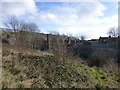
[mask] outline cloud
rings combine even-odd
[[[9,0],[9,2],[6,1],[2,2],[2,11],[1,11],[3,16],[8,15],[12,15],[19,16],[23,15],[27,13],[32,13],[32,14],[36,12],[37,11],[36,6],[34,0],[21,0],[21,2],[17,2],[14,0]]]
[[[99,36],[106,36],[107,34],[108,29],[113,26],[117,26],[118,15],[108,16],[110,17],[105,17],[104,12],[107,8],[102,4],[98,2],[91,2],[87,3],[64,3],[60,5],[54,7],[53,8],[46,11],[41,11],[40,14],[41,15],[40,20],[47,24],[51,24],[52,23],[54,25],[58,25],[57,29],[55,26],[55,28],[56,30],[62,33],[72,33],[74,35],[80,37],[78,36],[83,35],[81,34],[87,35],[88,38],[99,38]]]
[[[47,23],[48,25],[48,23],[52,23],[62,25],[77,25],[84,24],[88,22],[88,19],[93,21],[92,19],[98,16],[104,16],[104,15],[103,11],[107,8],[100,3],[98,2],[88,2],[84,3],[86,2],[83,3],[79,2],[81,3],[76,2],[78,3],[63,3],[60,5],[53,6],[52,8],[50,7],[52,6],[47,6],[47,7],[52,9],[47,10],[48,11],[40,11],[39,13],[41,21],[43,21]]]
[[[58,4],[54,3],[47,3],[43,4],[42,2],[37,3],[37,7],[34,1],[35,0],[23,0],[20,2],[3,2],[2,5],[2,14],[3,16],[7,16],[11,15],[20,16],[27,21],[30,22],[32,21],[36,23],[40,26],[40,29],[45,30],[45,29],[48,30],[53,29],[58,31],[61,33],[71,33],[74,35],[79,37],[79,36],[83,34],[87,36],[89,38],[99,38],[99,36],[105,36],[107,32],[108,29],[113,26],[117,26],[118,19],[118,15],[108,16],[110,17],[105,17],[104,13],[107,8],[101,3],[99,2],[73,2],[75,3],[66,2],[64,3],[62,2]],[[46,8],[48,9],[45,9]]]
[[[72,35],[77,37],[80,38],[80,36],[85,35],[86,37],[86,39],[95,38],[99,38],[101,36],[106,37],[104,36],[108,36],[107,33],[111,26],[112,27],[111,25],[110,25],[102,25],[99,27],[95,26],[97,27],[69,27],[59,28],[58,31],[61,31],[59,32],[67,34],[72,33]]]

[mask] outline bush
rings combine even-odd
[[[51,39],[50,46],[50,48],[53,52],[55,55],[62,56],[66,51],[66,47],[64,43],[63,43],[61,39],[54,37]]]
[[[3,81],[2,84],[2,88],[8,88],[8,82]]]
[[[37,36],[32,36],[32,41],[31,39],[30,46],[29,44],[29,42],[27,46],[29,46],[32,48],[33,49],[37,49],[42,51],[46,50],[47,44],[46,40],[45,39],[40,37],[36,35]]]
[[[4,38],[2,39],[2,43],[6,43],[9,44],[9,40]]]
[[[20,81],[20,82],[24,81],[24,78],[21,74],[17,79],[16,77],[16,81]]]
[[[80,57],[84,58],[85,59],[89,58],[89,56],[93,53],[93,49],[90,45],[88,46],[84,46],[79,48]]]
[[[45,84],[45,80],[41,77],[40,76],[38,80],[34,80],[33,83],[32,83],[30,88],[47,88],[49,87]]]
[[[93,54],[89,56],[88,60],[88,64],[89,66],[93,66],[102,67],[103,65],[103,64],[107,63],[110,59],[109,55],[100,53],[93,53]]]
[[[2,53],[2,57],[7,56],[11,54],[11,52],[7,50],[3,50]]]
[[[16,83],[16,88],[24,88],[25,87],[23,83]]]
[[[110,62],[105,62],[107,63],[103,64],[102,68],[106,70],[111,71],[113,73],[117,74],[118,76],[119,72],[119,67],[118,63],[117,63],[114,61],[108,61]]]
[[[17,68],[13,68],[9,70],[11,73],[11,74],[16,75],[20,73],[20,70],[15,69]]]

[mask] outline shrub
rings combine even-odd
[[[4,81],[2,83],[2,88],[8,88],[8,83]]]
[[[6,43],[9,44],[9,40],[4,38],[2,39],[2,43]]]
[[[114,61],[109,61],[104,64],[102,66],[103,69],[110,71],[113,73],[117,74],[118,76],[119,72],[119,67],[118,63],[117,63]]]
[[[32,84],[31,83],[31,88],[47,88],[49,87],[45,84],[45,80],[43,78],[39,78],[39,80],[34,80]]]
[[[3,50],[2,53],[2,57],[4,56],[8,56],[12,53],[11,52],[7,50]]]
[[[84,46],[79,48],[80,57],[84,58],[85,59],[89,58],[89,57],[93,52],[93,48],[90,46]]]
[[[24,81],[24,78],[21,74],[17,79],[16,77],[16,81],[20,81],[20,82]]]
[[[88,64],[89,66],[93,66],[102,67],[103,64],[107,63],[110,59],[109,55],[100,53],[93,53],[93,54],[89,56],[88,60]]]
[[[11,74],[15,75],[19,74],[20,70],[15,69],[17,68],[13,68],[9,70],[11,73]]]
[[[16,88],[24,88],[25,87],[23,83],[16,83]]]
[[[34,37],[33,41],[31,42],[33,45],[33,49],[37,49],[42,50],[40,51],[46,50],[47,44],[46,40],[44,40],[44,39],[39,37],[38,39],[38,37]]]

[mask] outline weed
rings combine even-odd
[[[8,71],[11,72],[11,74],[16,75],[20,73],[20,70],[15,69],[17,68],[13,68]]]
[[[16,88],[24,88],[25,87],[23,83],[19,82],[20,83],[16,83]]]

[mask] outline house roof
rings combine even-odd
[[[101,37],[98,39],[117,39],[119,37]]]

